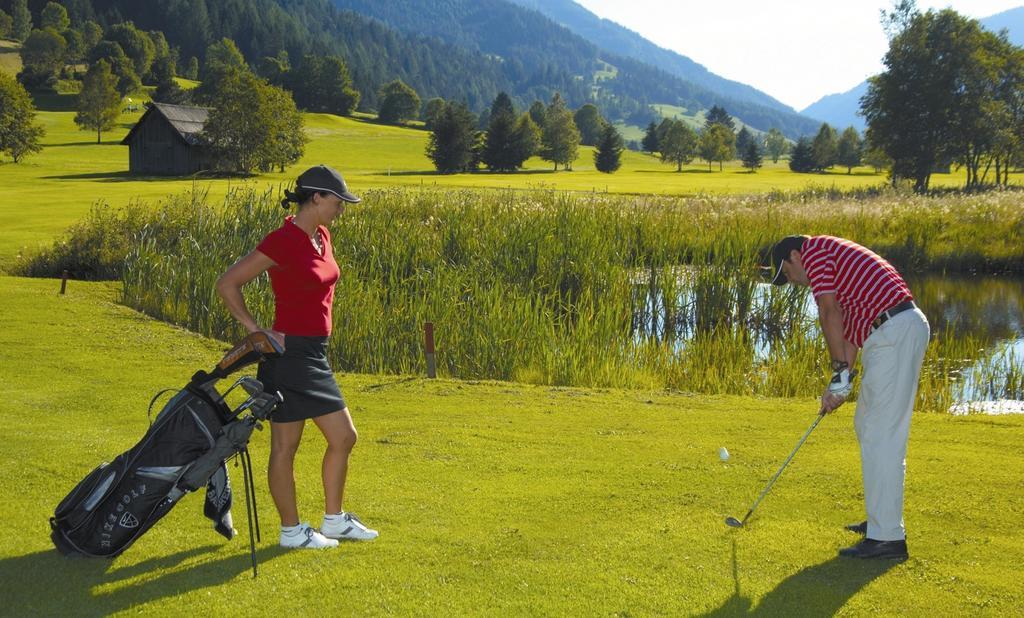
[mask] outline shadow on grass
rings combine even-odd
[[[743,595],[740,590],[735,545],[733,540],[733,565],[734,593],[718,608],[706,614],[707,617],[750,616],[831,616],[841,609],[849,600],[868,584],[900,563],[892,560],[860,560],[837,557],[817,565],[803,569],[784,580],[762,598],[755,608],[752,599]]]
[[[495,172],[484,170],[472,172],[442,173],[435,170],[413,171],[404,171],[378,172],[379,176],[412,176],[445,177],[463,176],[470,177],[488,177],[513,178],[518,176],[539,175],[549,175],[558,173],[552,170],[518,170],[514,172]],[[560,173],[565,170],[559,170]]]
[[[90,146],[121,146],[120,141],[102,141],[98,143],[93,139],[91,140],[57,143],[48,143],[44,144],[44,148],[63,147]]]
[[[673,168],[669,168],[662,170],[652,170],[648,169],[632,170],[633,173],[641,174],[662,175],[676,175],[699,174],[704,175],[712,173],[717,173],[704,169],[690,168],[679,171]]]
[[[107,615],[188,591],[221,585],[240,575],[251,574],[251,558],[247,547],[235,554],[193,566],[181,567],[182,562],[215,551],[220,546],[210,545],[118,568],[115,561],[104,559],[67,558],[52,550],[0,560],[0,581],[4,581],[4,614],[14,616],[43,615],[76,615],[99,616]],[[258,565],[262,567],[266,561],[288,551],[275,544],[257,550]],[[141,576],[145,576],[142,581],[118,584]]]
[[[41,178],[48,179],[71,180],[96,180],[110,182],[165,182],[169,180],[190,180],[193,178],[186,176],[152,176],[134,175],[127,171],[119,171],[115,172],[98,172],[44,176]]]

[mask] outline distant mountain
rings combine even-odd
[[[509,0],[517,4],[537,11],[596,45],[606,52],[639,60],[733,100],[760,105],[786,112],[796,111],[767,94],[748,85],[718,76],[690,58],[658,46],[637,33],[609,20],[601,18],[572,0]]]
[[[652,119],[650,104],[664,104],[685,108],[690,115],[718,104],[752,128],[763,130],[775,127],[792,137],[816,130],[818,124],[771,99],[756,103],[757,91],[721,79],[733,93],[746,93],[746,99],[739,99],[632,57],[605,50],[539,12],[504,0],[332,0],[334,7],[374,18],[399,31],[421,36],[436,37],[448,44],[479,52],[502,62],[506,74],[516,76],[538,92],[548,84],[552,93],[557,89],[573,108],[592,100],[608,118],[642,125]],[[576,78],[575,87],[564,88],[551,83],[550,76],[567,74]],[[529,105],[520,92],[509,92],[518,106]],[[711,74],[707,72],[703,79],[713,81]]]
[[[841,128],[853,126],[862,132],[865,128],[864,119],[858,115],[860,98],[867,92],[867,82],[865,81],[845,93],[827,95],[799,112],[806,116],[827,122],[834,127]],[[1024,47],[1024,7],[1019,7],[979,20],[983,27],[995,33],[1005,29],[1011,43]]]
[[[841,129],[851,126],[862,132],[866,129],[865,119],[858,114],[860,98],[867,92],[868,84],[865,80],[850,90],[843,93],[826,95],[800,112],[804,115],[828,123],[833,127]]]
[[[1024,5],[992,16],[984,19],[980,20],[982,24],[985,28],[994,32],[1006,29],[1009,41],[1015,45],[1020,46],[1024,46]]]

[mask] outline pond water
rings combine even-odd
[[[1006,401],[1005,388],[992,386],[991,375],[1020,374],[1024,369],[1024,278],[1003,276],[929,276],[908,277],[908,284],[931,325],[933,339],[952,338],[973,344],[968,359],[958,359],[962,366],[961,405],[954,413],[972,410],[993,413],[1023,413],[1022,393],[1013,393],[1013,400]],[[679,275],[678,297],[671,303],[665,303],[662,292],[652,292],[645,277],[641,274],[636,280],[638,300],[633,322],[634,337],[638,340],[654,339],[671,342],[682,349],[696,333],[727,323],[732,329],[744,329],[751,336],[758,359],[768,358],[775,344],[796,329],[812,335],[818,331],[816,305],[807,288],[775,288],[769,284],[734,281],[728,286],[710,279],[703,284],[693,269],[681,269]],[[708,304],[718,307],[709,311]],[[991,403],[974,405],[978,401]]]

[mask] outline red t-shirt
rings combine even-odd
[[[834,294],[843,312],[844,338],[861,348],[870,333],[872,321],[882,312],[904,301],[914,299],[902,276],[887,261],[870,250],[849,240],[828,236],[814,236],[804,242],[801,251],[801,260],[810,282],[810,287],[815,298],[825,294]]]
[[[330,335],[332,325],[332,305],[335,285],[340,275],[340,270],[333,256],[330,233],[325,226],[318,227],[324,250],[323,256],[319,254],[305,231],[292,223],[293,216],[288,216],[281,227],[267,235],[256,248],[277,264],[268,270],[275,299],[275,321],[272,329],[291,335],[312,337]]]

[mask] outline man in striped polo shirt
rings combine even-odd
[[[832,360],[832,377],[821,398],[821,413],[829,413],[839,407],[851,393],[851,372],[862,347],[862,375],[854,422],[860,447],[867,521],[846,528],[866,535],[859,544],[838,552],[847,557],[904,559],[908,556],[903,516],[905,461],[910,423],[923,357],[929,338],[929,325],[923,313],[915,306],[911,292],[897,270],[874,252],[849,240],[828,236],[789,236],[779,241],[772,250],[772,284],[781,285],[788,283],[810,287],[818,306],[819,320]]]

